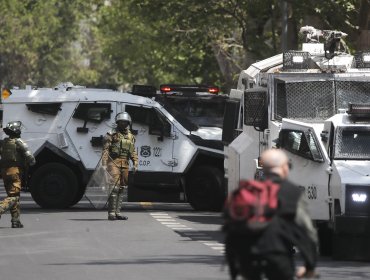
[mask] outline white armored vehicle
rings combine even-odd
[[[232,89],[230,95],[240,101],[240,108],[229,106],[226,114],[237,116],[233,118],[225,118],[224,141],[228,144],[225,148],[225,171],[228,182],[228,191],[237,188],[239,180],[262,176],[261,170],[258,166],[258,157],[266,149],[278,146],[287,152],[293,167],[289,178],[304,191],[308,199],[311,216],[316,222],[319,232],[321,253],[328,254],[333,248],[334,257],[362,259],[370,257],[370,155],[370,53],[360,52],[352,55],[348,52],[342,39],[346,34],[336,31],[317,30],[312,27],[302,27],[301,32],[308,38],[301,51],[289,51],[258,62],[241,72],[236,90]],[[230,130],[231,125],[235,130]]]
[[[133,121],[132,130],[136,137],[136,146],[139,159],[139,171],[131,175],[128,191],[128,201],[162,201],[175,202],[188,200],[195,209],[216,209],[221,207],[225,193],[223,165],[223,146],[221,140],[222,129],[217,127],[198,126],[188,119],[186,115],[177,114],[175,109],[159,103],[153,99],[133,94],[103,89],[91,89],[66,83],[53,88],[40,88],[12,89],[2,98],[3,114],[2,124],[15,120],[23,121],[22,138],[26,141],[36,158],[37,164],[29,170],[28,188],[36,202],[41,206],[47,208],[64,208],[75,204],[81,199],[85,191],[86,185],[100,158],[104,135],[115,126],[115,116],[119,113],[125,111],[129,113]],[[141,90],[148,91],[146,87],[136,87],[136,94]]]

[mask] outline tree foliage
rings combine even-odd
[[[81,14],[79,11],[80,5],[79,1],[70,0],[64,1],[52,0],[46,1],[24,0],[4,0],[0,2],[0,9],[2,13],[0,20],[0,76],[3,84],[12,84],[23,85],[27,83],[36,84],[40,86],[54,84],[62,78],[69,78],[69,69],[72,47],[71,43],[76,39],[78,23]]]
[[[136,83],[152,84],[158,87],[160,83],[203,83],[221,85],[226,93],[235,83],[238,73],[257,60],[263,59],[281,51],[282,19],[282,0],[180,0],[89,0],[67,0],[63,1],[51,0],[1,0],[0,7],[2,14],[0,21],[0,81],[2,85],[18,85],[31,84],[39,86],[52,86],[61,81],[68,81],[89,86],[119,88],[129,88]],[[309,0],[286,0],[288,17],[288,48],[296,49],[299,43],[298,30],[302,25],[310,25],[323,29],[337,29],[349,34],[347,43],[353,49],[358,45],[364,48],[369,40],[360,40],[362,36],[369,36],[367,31],[369,10],[368,0],[331,0],[327,1]]]

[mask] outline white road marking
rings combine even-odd
[[[211,246],[212,249],[217,250],[224,250],[224,247],[217,247]]]
[[[172,227],[177,228],[177,227],[182,228],[187,227],[187,226],[179,224],[175,225],[166,225],[167,227],[174,228]]]
[[[153,212],[149,213],[152,217],[163,225],[175,231],[182,232],[180,233],[194,241],[197,241],[222,254],[224,254],[225,250],[224,244],[218,242],[214,242],[212,237],[200,232],[193,231],[194,229],[182,224],[178,222],[167,213],[159,212]]]
[[[218,242],[213,242],[211,243],[207,242],[203,244],[206,244],[204,245],[211,246],[223,246],[223,244]]]
[[[189,235],[191,235],[195,237],[196,236],[205,236],[206,234],[205,233],[195,232],[189,232]]]

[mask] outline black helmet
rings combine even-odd
[[[17,136],[19,137],[21,133],[21,128],[22,124],[21,121],[11,121],[13,122],[9,122],[3,130],[7,135],[12,136]]]

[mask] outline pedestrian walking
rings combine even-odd
[[[20,193],[22,186],[22,177],[26,175],[25,172],[28,168],[36,163],[34,156],[29,150],[26,143],[20,138],[21,134],[21,129],[22,123],[19,121],[13,121],[8,123],[6,127],[3,130],[8,136],[1,141],[0,148],[0,152],[1,158],[0,162],[1,168],[1,173],[7,195],[5,199],[0,202],[0,217],[5,212],[9,210],[11,215],[11,228],[23,228],[23,225],[20,220]]]
[[[225,207],[225,221],[224,230],[226,234],[226,255],[232,280],[239,274],[249,280],[260,280],[266,278],[270,280],[291,280],[295,277],[300,278],[304,277],[311,278],[316,276],[315,270],[317,255],[317,233],[308,214],[306,201],[303,192],[296,186],[287,180],[290,168],[288,158],[282,150],[276,149],[271,149],[264,152],[261,156],[264,174],[264,181],[245,181],[240,183],[240,188],[229,197]],[[294,247],[298,248],[303,258],[304,266],[295,269],[294,258]],[[232,217],[244,214],[250,220],[233,222]],[[242,207],[231,209],[236,204],[240,206],[243,199],[247,201]],[[232,201],[240,199],[236,202]]]
[[[110,194],[108,200],[108,220],[127,220],[129,217],[121,215],[121,208],[123,200],[124,191],[128,186],[129,160],[131,160],[134,168],[134,172],[136,172],[138,168],[138,158],[135,147],[135,136],[130,132],[131,117],[127,112],[118,113],[115,120],[117,128],[110,132],[108,132],[105,138],[102,156],[102,165],[107,168],[107,172],[113,177],[110,183]]]

